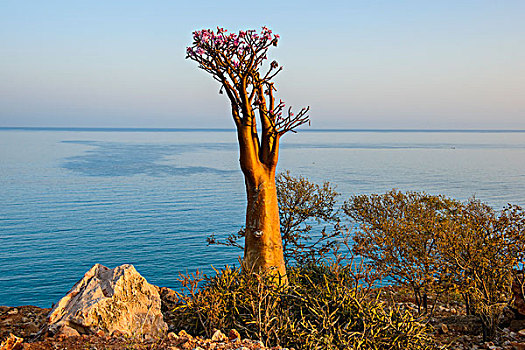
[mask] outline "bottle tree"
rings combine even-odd
[[[187,58],[196,61],[201,69],[211,74],[220,84],[219,94],[226,93],[231,103],[231,113],[236,127],[240,157],[240,166],[245,179],[247,199],[244,260],[247,267],[256,271],[269,270],[279,273],[281,283],[287,283],[280,229],[280,223],[275,180],[275,173],[278,160],[280,138],[286,133],[295,130],[299,125],[309,122],[308,107],[294,115],[291,108],[285,109],[285,105],[280,99],[278,103],[274,94],[276,89],[272,80],[282,69],[275,60],[266,66],[268,49],[278,44],[279,36],[273,33],[269,28],[263,27],[260,33],[250,30],[228,34],[225,29],[219,28],[215,31],[207,29],[193,32],[193,43],[187,50]]]

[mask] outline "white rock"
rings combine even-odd
[[[228,337],[225,336],[220,330],[216,330],[212,336],[211,340],[215,342],[223,342],[228,341]]]
[[[167,326],[163,319],[161,311],[161,301],[157,289],[146,281],[135,269],[132,265],[122,265],[111,269],[96,263],[84,276],[54,307],[48,317],[49,330],[53,333],[59,331],[61,327],[68,326],[82,333],[95,333],[98,329],[110,334],[116,330],[134,336],[141,336],[147,334],[151,336],[161,336],[167,331]]]

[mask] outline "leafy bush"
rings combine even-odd
[[[418,309],[422,306],[427,310],[427,294],[447,286],[438,279],[443,262],[438,258],[437,240],[444,232],[449,232],[449,211],[461,203],[441,196],[435,196],[423,193],[413,192],[403,193],[399,191],[393,190],[385,194],[361,195],[353,197],[343,205],[343,210],[348,216],[360,224],[360,229],[355,232],[353,239],[355,243],[354,252],[368,260],[373,267],[398,283],[412,289]]]
[[[365,285],[362,275],[368,275],[354,265],[345,267],[335,263],[328,265],[313,265],[288,269],[289,287],[279,287],[269,282],[268,276],[252,273],[244,273],[239,269],[226,268],[217,272],[215,276],[205,280],[203,287],[197,291],[191,287],[195,285],[195,279],[190,276],[183,277],[186,292],[179,293],[180,301],[179,305],[174,311],[174,317],[180,329],[185,329],[193,334],[210,336],[215,329],[226,331],[233,328],[237,329],[243,336],[258,339],[267,344],[307,349],[434,349],[434,344],[430,336],[428,326],[418,323],[409,312],[396,307],[390,307],[380,301],[376,291]]]
[[[485,204],[473,199],[458,207],[451,213],[451,230],[442,234],[438,241],[439,258],[448,265],[446,271],[450,275],[456,291],[466,296],[467,306],[471,312],[479,316],[482,322],[485,339],[493,337],[503,310],[512,299],[512,283],[522,255],[525,236],[525,228],[523,224],[524,212],[518,207],[509,207],[498,213]]]
[[[338,212],[334,207],[339,194],[329,182],[325,182],[321,185],[314,183],[303,177],[294,177],[287,171],[278,175],[276,183],[278,197],[282,240],[285,260],[287,264],[293,261],[300,265],[317,262],[330,252],[334,250],[344,237],[344,231],[340,224]],[[314,225],[323,226],[318,235],[314,235],[312,231]],[[332,226],[328,230],[327,226]]]
[[[403,193],[394,190],[382,195],[364,195],[352,197],[344,206],[344,212],[361,225],[354,235],[354,252],[366,258],[373,267],[398,283],[412,288],[417,304],[425,306],[426,294],[431,292],[437,294],[445,292],[463,294],[468,310],[480,317],[485,339],[493,337],[503,310],[512,300],[511,286],[516,272],[523,265],[525,241],[525,212],[519,206],[508,206],[500,214],[485,204],[473,199],[465,203],[444,197],[414,192]]]

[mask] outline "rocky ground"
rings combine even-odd
[[[282,347],[265,347],[261,342],[248,339],[241,339],[240,335],[234,329],[226,335],[218,331],[209,339],[191,336],[184,331],[176,332],[170,332],[162,338],[155,338],[146,336],[141,338],[132,338],[117,332],[110,334],[99,333],[95,335],[69,336],[65,334],[58,334],[52,337],[46,336],[44,332],[46,323],[46,319],[51,309],[32,306],[10,307],[0,306],[0,344],[0,350],[38,350],[59,349],[82,350],[119,349],[157,349],[180,350],[217,350],[230,349],[243,350],[266,349],[278,350]],[[164,289],[163,294],[164,298],[163,309],[166,313],[165,318],[169,322],[169,309],[171,305],[170,295]]]
[[[45,319],[51,309],[44,309],[33,306],[11,307],[0,306],[0,340],[4,341],[12,334],[24,340],[19,340],[18,349],[42,350],[47,349],[81,349],[85,350],[104,349],[157,349],[210,350],[233,349],[241,350],[258,349],[282,349],[278,348],[267,348],[260,342],[247,339],[240,339],[239,335],[234,330],[227,335],[217,332],[210,340],[192,336],[183,331],[177,333],[171,332],[163,338],[148,338],[138,339],[130,338],[118,333],[110,335],[100,333],[96,335],[67,337],[63,335],[35,339],[39,331],[45,324]],[[505,323],[497,338],[489,342],[483,342],[481,335],[481,325],[475,317],[464,315],[459,305],[450,304],[437,306],[430,320],[435,329],[435,335],[437,342],[443,345],[449,344],[452,349],[508,349],[525,350],[525,320],[510,320]],[[408,304],[409,308],[416,306]]]
[[[490,341],[483,341],[481,322],[477,316],[466,315],[464,309],[458,304],[453,303],[446,305],[437,305],[428,320],[434,329],[434,337],[438,345],[452,349],[464,350],[471,349],[506,349],[525,350],[525,320],[515,320],[512,312],[510,309],[502,322],[495,338]],[[415,312],[416,305],[407,304],[413,307]]]
[[[210,350],[233,349],[239,350],[262,349],[282,349],[278,347],[270,348],[264,346],[261,342],[247,339],[242,339],[234,329],[227,335],[217,331],[210,339],[203,339],[199,337],[193,337],[184,331],[176,332],[170,325],[170,311],[173,307],[176,298],[171,290],[164,288],[159,288],[159,292],[162,302],[162,314],[170,329],[166,336],[157,338],[145,336],[139,339],[129,337],[117,332],[110,334],[99,333],[95,335],[69,336],[65,334],[58,334],[54,336],[48,336],[42,331],[46,324],[46,318],[51,310],[32,306],[10,307],[0,306],[0,342],[11,343],[0,350],[23,349],[41,350],[48,349],[80,349],[84,350],[107,349],[131,349]],[[512,311],[508,310],[507,314],[501,324],[497,337],[489,342],[483,342],[481,334],[481,325],[477,317],[466,315],[461,302],[448,301],[439,304],[433,309],[427,319],[434,328],[434,335],[437,343],[452,349],[508,349],[525,350],[525,317],[517,318]],[[385,292],[385,297],[410,309],[416,313],[416,306],[410,302],[409,297],[395,289]]]
[[[490,341],[483,341],[482,330],[482,324],[477,316],[468,315],[462,301],[454,300],[448,300],[435,303],[429,299],[429,308],[427,314],[419,317],[422,322],[429,322],[434,330],[434,338],[438,346],[449,349],[466,350],[486,349],[525,350],[525,316],[518,313],[514,310],[506,309],[500,322],[496,337]],[[410,293],[398,287],[384,287],[382,299],[408,309],[417,317],[418,313],[417,307],[413,302],[413,298]]]

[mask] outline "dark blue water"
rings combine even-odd
[[[0,129],[0,305],[33,304],[46,307],[57,301],[96,262],[112,267],[131,262],[151,283],[175,288],[177,273],[236,263],[240,251],[223,247],[207,246],[205,240],[208,235],[224,236],[243,225],[245,200],[243,179],[239,168],[235,132],[226,130],[167,130],[29,129]],[[525,205],[525,132],[399,131],[360,131],[305,132],[284,136],[279,167],[318,181],[328,180],[336,184],[343,200],[353,194],[385,192],[393,188],[443,194],[465,200],[473,195],[499,209],[507,203]]]

